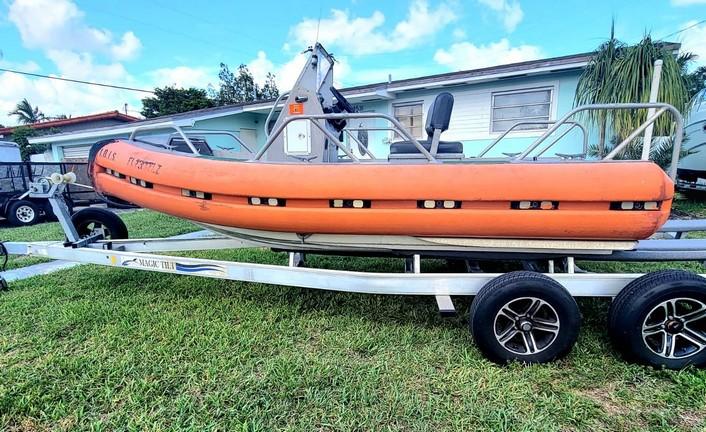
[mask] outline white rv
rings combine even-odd
[[[706,191],[706,88],[697,93],[692,101],[690,112],[685,124],[685,134],[686,136],[685,147],[695,152],[683,158],[679,162],[677,173],[677,188],[682,191]]]

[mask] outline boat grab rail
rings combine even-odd
[[[187,145],[191,150],[193,154],[200,155],[197,149],[187,135],[224,135],[229,136],[236,141],[251,154],[255,153],[248,145],[243,142],[241,138],[231,131],[208,130],[200,129],[192,129],[185,131],[179,126],[173,123],[160,123],[160,124],[137,126],[131,132],[128,139],[133,142],[138,132],[171,129],[175,130],[179,136],[183,139]]]
[[[370,158],[374,160],[377,159],[373,153],[367,148],[367,146],[362,143],[358,138],[353,135],[352,131],[347,129],[342,130],[349,136],[349,138],[352,140],[357,144],[360,151],[366,155],[370,156]]]
[[[580,112],[586,111],[607,110],[625,110],[646,109],[653,108],[658,110],[649,117],[610,152],[602,160],[611,160],[618,154],[634,139],[642,133],[660,117],[664,112],[669,112],[675,123],[674,139],[673,143],[672,158],[669,170],[669,176],[674,181],[676,180],[677,164],[681,150],[681,146],[683,137],[684,121],[680,112],[672,105],[665,103],[651,102],[653,103],[619,103],[593,104],[585,105],[574,108],[553,124],[543,135],[539,137],[527,148],[513,159],[517,161],[523,160],[527,156],[563,124],[568,124],[570,118]],[[649,160],[649,149],[650,143],[643,142],[643,149],[647,148],[643,153],[641,160]]]
[[[283,92],[277,97],[272,106],[267,116],[264,125],[265,138],[269,138],[270,134],[269,128],[269,124],[274,113],[278,105],[279,105],[283,98],[288,97],[290,92]]]
[[[518,127],[525,125],[550,125],[556,123],[556,120],[538,120],[532,121],[528,120],[526,121],[522,121],[515,123],[481,151],[476,157],[481,158],[486,154],[511,132]],[[572,130],[577,127],[582,130],[583,140],[583,153],[586,154],[588,150],[588,135],[585,127],[580,123],[573,121],[568,121],[563,124],[571,125],[568,129],[542,150],[535,156],[539,156],[548,150],[552,146]]]
[[[172,123],[162,123],[158,124],[137,126],[133,128],[128,138],[129,141],[134,141],[136,136],[138,132],[142,132],[146,131],[155,130],[174,129],[180,136],[191,150],[193,154],[199,155],[198,151],[194,145],[188,137],[180,127]]]
[[[382,113],[331,113],[327,114],[307,114],[288,116],[283,121],[273,132],[268,138],[265,144],[258,152],[252,160],[257,161],[264,155],[274,142],[282,133],[288,124],[296,120],[307,120],[314,124],[321,131],[340,149],[350,158],[355,162],[361,162],[335,135],[320,124],[317,120],[338,120],[361,119],[384,119],[391,123],[395,128],[397,133],[407,140],[413,143],[423,156],[430,162],[438,162],[436,158],[420,144],[418,140],[411,136],[405,128],[401,125],[397,119],[389,115]]]

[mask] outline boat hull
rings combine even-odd
[[[393,235],[420,237],[462,237],[637,240],[650,236],[668,219],[674,184],[656,164],[639,161],[587,162],[459,163],[417,163],[413,164],[357,163],[322,164],[245,162],[218,159],[175,153],[132,142],[116,141],[95,147],[91,154],[93,183],[100,193],[132,202],[140,206],[202,223],[256,230],[309,234]],[[659,207],[653,210],[620,210],[621,202],[657,202]],[[549,209],[521,209],[526,202],[549,203]],[[424,202],[453,203],[453,208],[424,208]],[[348,203],[346,208],[335,208],[335,201]],[[352,202],[364,207],[354,209]]]

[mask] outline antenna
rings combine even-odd
[[[315,40],[314,46],[318,45],[318,41],[320,26],[322,14],[322,5],[320,2],[319,10],[319,14],[317,24]]]

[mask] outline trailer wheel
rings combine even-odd
[[[580,326],[580,312],[576,302],[566,289],[554,280],[544,275],[526,271],[517,271],[502,275],[492,280],[479,291],[471,306],[470,315],[470,327],[475,342],[481,351],[491,360],[498,363],[505,363],[515,360],[527,363],[545,363],[566,355],[572,348],[576,341]]]
[[[689,365],[702,366],[706,365],[706,279],[689,272],[678,270],[662,270],[645,275],[628,284],[615,298],[609,312],[609,334],[615,346],[626,359],[651,366],[679,369]]]
[[[34,224],[38,221],[40,215],[38,206],[33,202],[25,200],[18,200],[11,203],[8,208],[7,215],[8,222],[14,226],[25,226]]]
[[[106,239],[128,239],[128,231],[126,226],[119,216],[108,210],[100,208],[93,208],[89,207],[80,210],[73,215],[71,219],[79,235],[83,237],[90,234],[95,231],[102,231]]]

